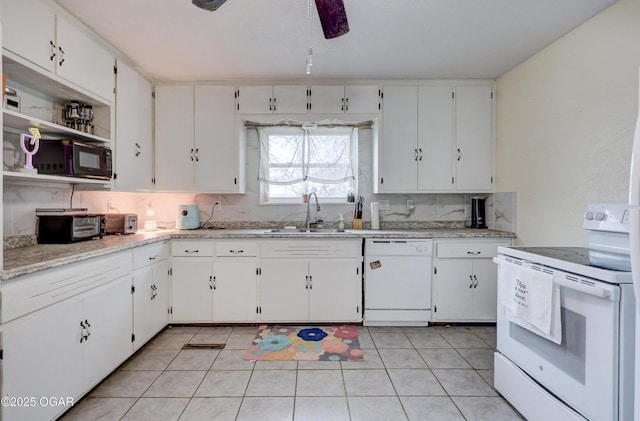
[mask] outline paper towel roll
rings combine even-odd
[[[371,229],[374,230],[378,230],[380,229],[379,208],[379,202],[371,202]]]

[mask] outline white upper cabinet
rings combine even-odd
[[[156,189],[168,191],[187,191],[243,193],[239,174],[242,151],[239,144],[235,119],[235,89],[230,86],[220,86],[165,85],[156,87],[155,150],[156,176]]]
[[[2,1],[3,47],[17,55],[56,75],[109,101],[114,100],[114,76],[113,69],[116,59],[96,41],[43,1],[39,0]]]
[[[418,135],[417,86],[384,86],[382,129],[379,157],[379,178],[378,183],[380,192],[409,192],[417,190],[417,143]]]
[[[56,66],[56,58],[58,50],[56,45],[55,26],[55,11],[48,5],[40,0],[22,0],[18,1],[5,0],[1,2],[2,36],[2,47],[53,73]]]
[[[116,116],[115,185],[116,189],[122,191],[147,191],[152,189],[153,165],[153,153],[152,134],[153,120],[152,109],[153,105],[152,88],[151,83],[136,71],[122,62],[118,62],[116,81]]]
[[[254,114],[270,113],[287,114],[307,113],[308,94],[307,87],[303,85],[276,85],[274,86],[240,86],[238,90],[238,109],[239,113]]]
[[[235,115],[234,86],[195,86],[195,122],[194,141],[196,148],[196,163],[194,167],[195,185],[196,191],[208,191],[232,193],[241,192],[239,186],[240,154]]]
[[[310,112],[321,114],[339,114],[343,113],[358,114],[374,114],[379,112],[379,86],[362,86],[358,85],[346,86],[324,85],[319,85],[310,87]]]
[[[486,84],[452,85],[408,85],[384,86],[383,94],[382,132],[377,144],[378,167],[378,179],[374,189],[374,193],[441,192],[490,192],[493,188],[494,155],[493,112],[494,107],[491,83]]]
[[[453,148],[452,144],[453,134],[453,88],[449,86],[435,86],[418,86],[418,93],[418,190],[439,191],[451,190],[453,175]]]
[[[156,86],[155,97],[155,162],[156,170],[155,174],[156,188],[160,190],[192,190],[194,182],[193,168],[194,162],[194,113],[193,86]]]
[[[485,85],[469,85],[467,86],[457,86],[455,103],[456,113],[456,189],[460,191],[490,191],[493,187],[493,172],[494,160],[492,112],[493,108],[493,98],[491,86]]]

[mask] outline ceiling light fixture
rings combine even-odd
[[[309,26],[309,46],[308,53],[306,61],[306,74],[311,74],[311,67],[313,64],[312,55],[313,57],[312,38],[311,13],[311,0],[308,0],[307,18]]]

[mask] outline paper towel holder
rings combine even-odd
[[[374,230],[379,230],[380,228],[379,206],[379,202],[371,202],[371,229]]]

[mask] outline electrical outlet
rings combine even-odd
[[[388,211],[389,209],[389,200],[379,200],[379,210],[384,211]]]
[[[213,211],[221,211],[221,203],[217,201],[215,202],[214,203]]]
[[[415,212],[415,208],[414,201],[409,199],[406,203],[406,206],[408,213],[412,214]]]

